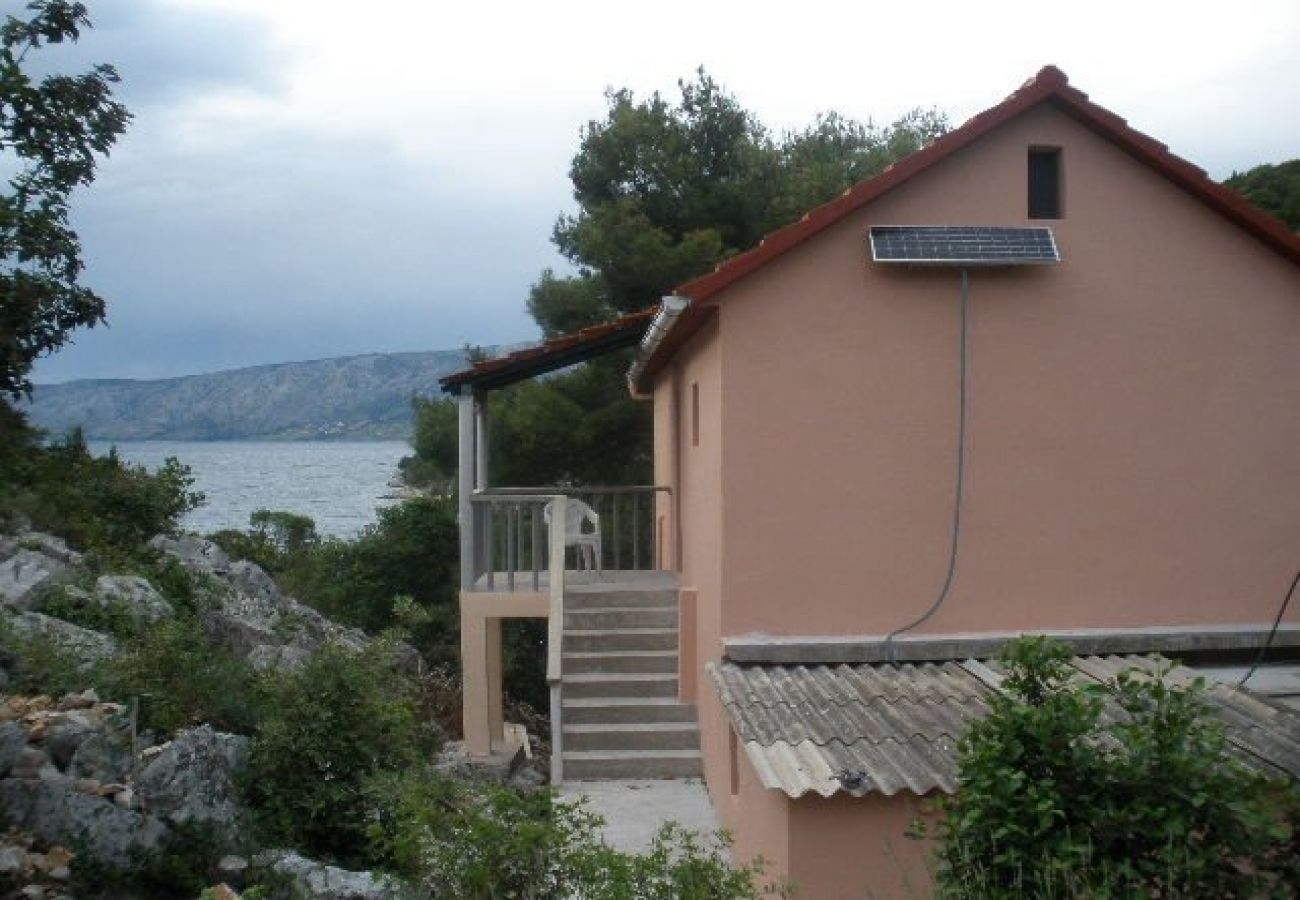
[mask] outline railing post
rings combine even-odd
[[[565,523],[567,519],[567,497],[560,495],[551,502],[551,519],[549,533],[549,594],[547,678],[550,689],[552,751],[551,760],[551,783],[557,785],[563,781],[562,706],[562,648],[564,621],[565,551]]]
[[[472,590],[476,579],[475,522],[472,500],[475,462],[474,443],[475,402],[472,394],[463,387],[458,399],[458,512],[460,543],[461,590],[466,591]]]

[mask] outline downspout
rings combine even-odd
[[[645,370],[648,363],[681,314],[692,304],[690,298],[678,295],[670,295],[662,298],[660,306],[641,342],[637,357],[628,371],[627,378],[630,393],[634,399],[647,400],[652,397],[638,389],[638,383]]]

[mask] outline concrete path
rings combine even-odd
[[[588,809],[604,818],[606,823],[602,835],[606,844],[621,851],[637,853],[648,852],[654,835],[666,821],[675,821],[688,829],[709,834],[718,829],[719,825],[702,780],[697,779],[665,779],[659,780],[566,781],[557,792],[561,801],[586,796]]]

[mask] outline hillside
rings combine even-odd
[[[36,386],[29,412],[33,424],[57,434],[81,424],[88,438],[108,440],[363,439],[403,439],[409,434],[412,395],[436,395],[438,378],[465,365],[462,349],[426,352],[375,354],[269,365],[161,380],[87,380]]]

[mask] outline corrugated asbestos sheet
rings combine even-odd
[[[822,666],[710,664],[709,670],[735,731],[764,785],[796,798],[813,791],[825,798],[842,791],[857,796],[873,792],[892,795],[904,789],[920,796],[937,790],[952,793],[957,789],[957,744],[970,722],[988,713],[988,700],[1002,683],[998,663],[970,660],[962,662]],[[1284,706],[1223,684],[1210,684],[1205,695],[1210,708],[1226,726],[1230,742],[1245,763],[1268,774],[1300,777],[1300,714]],[[1104,681],[1126,669],[1154,670],[1170,664],[1155,656],[1074,657],[1071,664],[1080,680]],[[1197,674],[1181,665],[1165,675],[1172,683],[1187,683]],[[1124,713],[1109,706],[1102,721],[1113,721]]]

